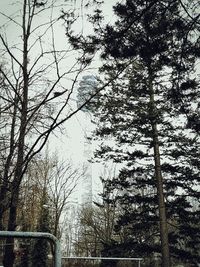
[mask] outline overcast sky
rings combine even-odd
[[[60,157],[64,160],[70,159],[74,162],[75,166],[80,166],[86,159],[84,154],[84,150],[85,136],[89,134],[93,126],[90,122],[89,116],[88,116],[81,111],[71,119],[65,123],[64,128],[65,128],[62,135],[58,130],[55,135],[50,138],[49,148],[52,152],[56,150]],[[19,11],[22,7],[22,1],[4,0],[0,0],[0,30],[1,34],[5,34],[9,45],[15,45],[17,39],[19,43],[21,39],[21,34],[20,27],[11,21],[10,20],[8,24],[8,16],[20,23],[22,19]],[[56,44],[59,48],[63,49],[67,45],[67,41],[65,35],[65,29],[62,25],[62,20],[55,29],[55,34]],[[99,183],[98,176],[101,171],[98,164],[93,164],[93,187],[94,192],[99,190]],[[104,10],[106,17],[106,21],[113,21],[112,11],[112,4],[116,1],[110,0],[105,3]],[[59,16],[60,8],[66,9],[75,7],[73,1],[67,1],[66,6],[58,7],[54,12],[54,16]],[[80,25],[77,25],[77,31],[83,28],[85,33],[90,32],[90,29],[87,24],[85,20],[80,20]],[[36,23],[43,23],[49,20],[49,14],[46,16],[41,16],[37,19]],[[81,0],[76,0],[76,8],[80,8]],[[19,57],[17,50],[15,50],[15,55]],[[2,42],[0,45],[0,49],[2,49]],[[93,74],[93,70],[88,73]],[[72,105],[76,105],[75,101]],[[56,3],[61,2],[57,0]]]

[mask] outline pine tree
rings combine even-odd
[[[112,158],[116,162],[123,163],[124,167],[115,180],[108,188],[108,190],[121,189],[121,195],[116,196],[124,212],[119,218],[116,228],[117,233],[122,232],[126,234],[126,241],[115,246],[112,250],[118,249],[124,255],[150,256],[153,252],[162,253],[162,267],[170,266],[169,246],[172,259],[197,265],[199,258],[198,250],[199,246],[198,224],[199,212],[192,210],[191,199],[198,199],[199,195],[197,188],[199,184],[199,165],[198,106],[199,86],[194,67],[198,55],[199,38],[193,34],[197,23],[186,19],[183,14],[182,6],[180,1],[127,0],[124,4],[119,3],[114,6],[114,10],[117,20],[114,25],[107,25],[104,29],[95,27],[98,36],[90,36],[89,52],[92,52],[90,43],[96,44],[103,51],[101,55],[105,63],[102,69],[108,79],[116,76],[117,71],[125,69],[122,73],[101,96],[99,100],[102,104],[98,109],[99,121],[99,127],[96,134],[101,138],[112,138],[116,145],[112,147],[107,141],[97,155],[106,159]],[[87,48],[80,38],[71,38],[72,43]],[[101,18],[99,10],[93,18],[93,22],[97,25]]]

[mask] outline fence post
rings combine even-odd
[[[0,237],[5,237],[22,238],[43,238],[53,242],[55,247],[55,252],[54,259],[55,267],[61,267],[61,251],[60,244],[57,238],[53,235],[49,233],[37,232],[26,232],[8,231],[0,231]]]

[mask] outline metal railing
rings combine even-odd
[[[7,231],[0,231],[0,237],[4,237],[5,238],[9,237],[18,238],[43,238],[48,240],[52,242],[53,242],[55,249],[54,262],[54,266],[57,267],[61,267],[61,253],[60,244],[57,238],[53,235],[49,233],[37,232],[25,232]]]
[[[127,258],[111,257],[62,257],[62,259],[75,259],[73,260],[78,259],[76,260],[80,259],[81,261],[81,259],[85,260],[83,259],[88,260],[111,260],[126,261],[137,261],[138,263],[138,267],[141,267],[141,260],[142,262],[143,258]]]
[[[7,238],[7,237],[20,238],[35,238],[33,239],[39,238],[43,238],[53,242],[55,248],[54,261],[54,266],[57,267],[61,267],[61,260],[64,259],[74,259],[97,260],[116,260],[120,261],[124,260],[125,261],[137,261],[138,263],[138,267],[141,267],[141,260],[142,262],[143,258],[129,258],[109,257],[61,257],[61,252],[60,243],[57,238],[53,235],[49,233],[37,232],[26,232],[8,231],[0,231],[0,237]]]

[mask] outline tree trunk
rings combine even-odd
[[[28,95],[28,83],[29,81],[27,65],[28,65],[28,40],[30,33],[30,20],[26,27],[26,16],[28,16],[27,11],[27,0],[24,0],[23,5],[23,25],[22,23],[23,29],[23,63],[22,67],[23,75],[23,89],[21,99],[21,111],[20,124],[19,135],[17,155],[16,167],[12,184],[11,192],[12,196],[11,199],[11,203],[9,213],[8,227],[8,231],[15,231],[17,220],[17,209],[19,194],[19,190],[21,182],[23,175],[23,171],[25,142],[27,122],[27,117]],[[6,243],[7,244],[9,243],[10,245],[6,245],[5,249],[4,258],[4,267],[13,267],[14,262],[15,258],[14,253],[14,240],[10,238],[7,238]]]
[[[3,265],[6,267],[13,267],[14,261],[15,261],[14,246],[14,238],[7,238],[6,240],[4,257],[3,261]],[[15,194],[12,200],[11,206],[9,212],[8,227],[8,231],[15,231],[16,225],[17,208],[18,200],[18,194],[15,193]]]
[[[7,192],[7,188],[3,185],[5,184],[2,184],[0,190],[0,231],[5,230],[4,227],[3,223],[4,213],[6,209],[5,207],[5,205],[6,207],[5,202],[7,202],[7,197],[6,199]]]
[[[169,267],[170,265],[169,245],[168,238],[168,232],[166,215],[166,211],[164,199],[163,184],[163,179],[161,171],[160,158],[159,145],[157,127],[156,123],[152,125],[153,137],[154,156],[155,170],[155,174],[157,189],[158,202],[159,210],[160,230],[161,243],[162,261],[162,266],[165,267]]]
[[[152,132],[153,145],[154,155],[154,159],[155,175],[157,191],[158,203],[159,211],[160,233],[161,243],[162,263],[162,267],[170,267],[169,241],[168,240],[168,229],[167,225],[166,210],[164,198],[163,185],[163,179],[161,169],[160,150],[159,146],[159,142],[157,126],[157,115],[155,103],[153,86],[151,70],[149,70],[149,84],[150,106],[150,113]]]
[[[17,94],[15,94],[14,103],[14,108],[12,116],[12,120],[10,134],[10,148],[8,156],[6,160],[4,171],[2,185],[1,183],[0,190],[0,230],[5,230],[3,224],[4,211],[8,210],[9,204],[9,200],[7,195],[9,182],[9,174],[10,168],[12,164],[12,158],[14,153],[15,147],[15,139],[14,141],[15,135],[15,128],[16,124],[17,108],[18,102],[19,100]]]

